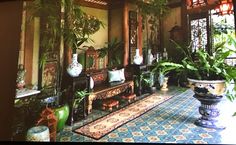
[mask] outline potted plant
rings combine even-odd
[[[62,131],[69,116],[69,111],[70,113],[69,106],[68,104],[64,104],[60,102],[61,100],[62,95],[64,95],[64,92],[67,90],[63,90],[63,91],[58,93],[57,95],[44,98],[41,99],[41,102],[53,110],[54,113],[57,118],[57,132],[58,132]]]
[[[172,62],[168,60],[161,60],[159,61],[154,63],[153,66],[154,66],[151,71],[152,73],[157,74],[158,78],[158,81],[162,91],[164,91],[168,90],[167,86],[168,80],[168,76],[167,76],[170,71],[182,68],[183,66],[179,64]]]
[[[188,78],[189,84],[194,92],[194,97],[200,101],[202,105],[199,107],[199,111],[202,117],[196,120],[195,124],[204,127],[219,129],[223,129],[225,126],[220,125],[218,121],[219,111],[216,107],[216,104],[221,101],[224,94],[231,100],[235,99],[235,94],[233,93],[236,89],[235,85],[233,90],[226,89],[236,81],[236,70],[235,66],[231,66],[225,63],[225,59],[233,53],[235,53],[235,50],[225,46],[225,42],[221,42],[215,45],[214,49],[212,50],[216,50],[210,54],[205,50],[201,48],[198,49],[194,55],[190,51],[189,46],[182,46],[173,41],[172,41],[176,46],[176,48],[183,52],[185,56],[181,63],[182,67],[176,70],[181,73],[185,73]]]
[[[67,67],[67,71],[70,76],[75,77],[79,76],[82,70],[82,65],[78,63],[77,58],[77,52],[78,48],[83,50],[80,46],[85,42],[93,42],[92,38],[91,40],[89,36],[95,33],[99,30],[101,26],[104,27],[102,21],[95,17],[87,14],[81,10],[79,5],[75,4],[74,1],[69,0],[65,0],[65,22],[63,35],[67,46],[72,49],[73,56],[72,59],[72,63]]]
[[[73,112],[71,113],[76,114],[78,115],[72,115],[76,117],[80,117],[79,116],[78,112],[79,114],[79,107],[82,107],[80,106],[84,104],[81,104],[81,103],[86,96],[90,94],[90,93],[85,90],[87,89],[83,90],[79,90],[79,88],[74,94],[74,98],[72,108]],[[73,120],[77,120],[76,118],[72,118]]]
[[[151,71],[150,73],[144,72],[146,73],[141,73],[140,77],[140,83],[139,81],[136,77],[138,76],[135,76],[134,81],[135,79],[135,85],[138,86],[140,85],[138,84],[141,83],[141,89],[143,93],[152,93],[156,91],[156,87],[154,85],[154,75]],[[136,93],[138,90],[135,90]]]
[[[123,50],[123,42],[118,40],[117,38],[113,38],[112,40],[111,38],[111,41],[106,43],[106,44],[107,45],[102,48],[98,50],[99,56],[97,57],[101,58],[106,57],[104,56],[108,55],[108,66],[109,68],[113,68],[114,66],[116,67],[122,64]]]

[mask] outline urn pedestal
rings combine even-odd
[[[201,115],[201,117],[195,121],[195,124],[198,126],[200,126],[208,128],[221,129],[225,129],[225,127],[219,123],[218,118],[219,120],[220,111],[217,107],[217,105],[221,100],[223,96],[218,96],[213,98],[207,97],[202,97],[198,95],[195,94],[193,97],[197,99],[201,102],[201,106],[199,108],[199,112]]]
[[[225,127],[219,122],[220,111],[217,105],[222,99],[223,98],[223,94],[225,91],[225,81],[223,80],[210,81],[208,80],[200,80],[188,79],[191,89],[193,90],[195,94],[194,93],[193,97],[200,101],[201,105],[199,108],[199,112],[201,115],[201,117],[195,121],[195,124],[198,126],[209,128],[220,129],[225,129]]]
[[[163,84],[161,88],[161,91],[167,91],[168,89],[168,77],[164,77]]]

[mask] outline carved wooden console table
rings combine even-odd
[[[88,97],[88,113],[91,113],[92,109],[92,105],[94,100],[99,99],[106,99],[114,96],[126,91],[128,89],[130,89],[131,93],[133,93],[134,87],[134,82],[132,81],[124,81],[126,82],[117,85],[111,86],[110,87],[107,83],[107,85],[104,85],[100,87],[96,88],[95,89]]]
[[[118,95],[124,92],[129,89],[130,92],[128,93],[133,93],[134,91],[134,84],[132,76],[127,72],[125,67],[125,76],[126,80],[123,82],[114,83],[112,84],[108,83],[107,76],[108,70],[106,69],[101,70],[96,72],[92,72],[88,74],[93,78],[95,85],[93,89],[88,97],[88,102],[87,106],[88,114],[91,113],[92,109],[93,101],[97,100],[98,99],[105,99],[110,98],[114,96]]]

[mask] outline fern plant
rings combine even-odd
[[[78,108],[79,104],[86,96],[87,95],[91,94],[85,90],[80,90],[82,91],[78,90],[77,90],[74,95],[75,96],[73,104],[73,108]]]
[[[101,21],[97,18],[91,15],[89,15],[82,11],[79,5],[77,4],[72,0],[64,0],[65,12],[65,21],[64,32],[63,32],[65,40],[67,45],[72,49],[73,53],[76,53],[77,48],[78,49],[83,49],[79,47],[85,42],[93,42],[93,40],[89,36],[97,32],[100,28],[100,27],[104,27],[103,22]]]
[[[194,57],[193,58],[190,52],[189,54],[189,49],[185,49],[189,47],[185,47],[181,46],[180,45],[173,41],[172,41],[176,46],[176,48],[183,52],[185,54],[185,58],[183,59],[181,63],[182,67],[176,70],[180,73],[182,72],[186,73],[188,78],[202,80],[225,80],[227,87],[230,83],[231,84],[236,82],[236,67],[228,65],[225,61],[227,57],[229,57],[231,54],[236,53],[235,48],[226,47],[225,44],[227,42],[220,42],[216,44],[214,49],[212,49],[216,51],[211,54],[210,54],[205,50],[201,48],[198,49]],[[235,99],[235,97],[234,93],[236,90],[236,85],[234,85],[234,87],[233,91],[231,90],[227,90],[226,95],[231,101]],[[234,37],[233,40],[229,36],[227,40],[227,41],[231,41],[233,44]]]
[[[123,52],[123,42],[118,40],[117,38],[113,38],[111,41],[106,43],[106,44],[107,45],[102,48],[98,50],[99,56],[97,57],[101,58],[106,57],[104,56],[108,55],[108,67],[111,68],[115,66],[121,65],[122,64]]]
[[[174,70],[179,69],[184,67],[180,64],[175,63],[167,60],[161,60],[161,61],[154,63],[154,67],[151,71],[154,73],[161,74],[165,76],[171,71]]]

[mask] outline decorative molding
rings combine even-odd
[[[75,2],[82,6],[95,8],[102,9],[108,9],[108,4],[107,0],[75,0]]]

